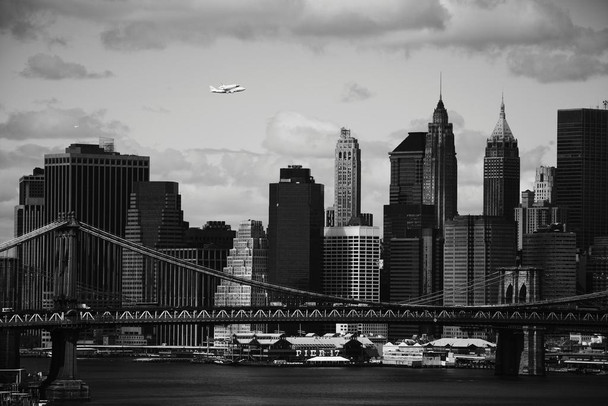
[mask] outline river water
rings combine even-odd
[[[78,361],[79,378],[89,384],[92,400],[84,404],[92,406],[111,405],[365,405],[521,405],[587,405],[591,406],[608,404],[608,375],[596,376],[553,373],[543,377],[521,377],[511,378],[497,377],[490,369],[416,369],[396,367],[358,368],[339,367],[333,368],[287,368],[232,366],[180,363],[142,363],[123,358],[105,359],[84,359]],[[50,359],[22,358],[21,365],[30,372],[47,371]]]

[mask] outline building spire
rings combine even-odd
[[[504,120],[505,119],[506,119],[505,111],[504,98],[504,91],[501,96],[501,103],[500,118]]]
[[[440,70],[440,95],[439,99],[442,100],[442,73]]]

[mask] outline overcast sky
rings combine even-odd
[[[608,2],[601,0],[548,1],[402,0],[330,1],[326,0],[200,1],[0,0],[0,242],[13,238],[14,207],[18,202],[18,178],[43,165],[43,154],[61,152],[71,143],[98,143],[99,137],[114,137],[117,152],[151,156],[151,180],[179,182],[185,220],[198,227],[210,220],[225,220],[235,228],[242,219],[259,219],[267,226],[269,184],[279,181],[279,169],[293,163],[309,167],[317,183],[325,184],[325,206],[333,204],[333,152],[342,126],[350,129],[362,148],[362,211],[374,213],[375,224],[381,226],[383,205],[389,203],[389,153],[412,131],[426,130],[439,97],[439,73],[443,76],[443,99],[454,127],[458,164],[458,213],[480,215],[482,208],[483,159],[485,142],[497,122],[503,92],[507,120],[520,146],[522,191],[532,186],[536,166],[556,164],[556,118],[558,109],[604,106],[601,102],[608,98]],[[209,85],[240,83],[247,91],[230,95],[209,93]]]

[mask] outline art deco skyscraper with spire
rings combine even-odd
[[[500,116],[491,136],[487,141],[484,162],[484,197],[483,214],[490,216],[501,216],[510,220],[514,220],[514,209],[519,205],[520,169],[520,163],[518,145],[506,120],[504,99],[501,103]]]
[[[435,229],[444,230],[445,220],[451,220],[457,213],[457,163],[452,123],[448,123],[448,115],[443,103],[440,91],[440,99],[434,111],[432,123],[428,123],[428,131],[426,135],[425,151],[423,162],[423,187],[422,191],[423,205],[435,205]]]
[[[350,130],[342,127],[340,136],[335,149],[335,197],[334,206],[335,226],[340,227],[347,226],[352,218],[360,215],[361,205],[361,152],[359,147],[358,140],[350,135]]]

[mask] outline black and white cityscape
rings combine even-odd
[[[600,1],[408,2],[98,2],[6,1],[0,7],[0,82],[4,91],[0,99],[0,181],[0,404],[318,404],[452,404],[457,396],[468,404],[486,404],[489,395],[508,404],[578,404],[605,399],[608,370],[608,71],[607,5]],[[534,384],[533,379],[545,379],[546,389]]]

